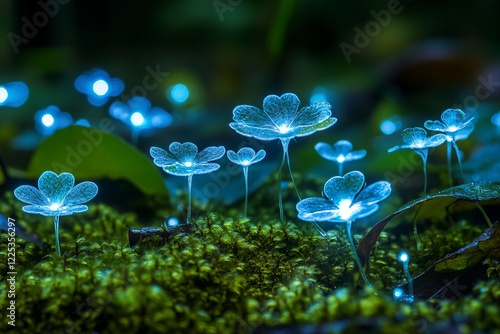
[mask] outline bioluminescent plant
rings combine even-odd
[[[248,202],[248,169],[250,165],[260,161],[265,157],[266,153],[263,149],[259,150],[257,153],[251,148],[245,147],[240,149],[237,153],[231,150],[227,150],[227,155],[230,161],[243,167],[243,171],[245,184],[245,196],[244,215],[245,219],[247,216]]]
[[[87,211],[88,207],[82,204],[90,200],[95,197],[98,191],[98,187],[95,183],[88,181],[83,182],[74,186],[75,179],[71,173],[62,173],[58,175],[50,171],[46,171],[38,178],[38,189],[32,186],[24,185],[19,187],[14,190],[14,195],[21,201],[30,204],[22,208],[25,212],[33,214],[40,214],[44,216],[54,216],[54,223],[57,254],[61,256],[59,238],[59,217]]]
[[[127,103],[121,102],[116,102],[111,105],[109,109],[110,116],[120,120],[131,127],[132,141],[133,145],[137,145],[140,131],[144,132],[151,131],[155,129],[169,126],[173,120],[172,116],[164,110],[158,107],[152,107],[150,101],[143,97],[136,96],[128,100]]]
[[[329,144],[322,142],[318,142],[314,147],[320,156],[327,160],[333,161],[338,164],[338,174],[343,176],[343,166],[345,162],[347,162],[361,159],[366,156],[366,150],[362,150],[352,151],[353,148],[352,143],[346,140],[341,140],[336,142],[333,146]]]
[[[11,82],[1,85],[0,86],[0,106],[14,107],[18,107],[25,103],[27,99],[29,94],[29,90],[26,84],[22,82]]]
[[[123,81],[117,78],[110,78],[108,73],[101,69],[96,68],[86,72],[76,78],[74,85],[77,91],[86,95],[89,103],[95,106],[103,106],[111,97],[117,96],[124,91],[124,85]]]
[[[423,162],[424,184],[424,195],[426,194],[427,188],[427,173],[426,166],[429,148],[436,147],[442,144],[446,141],[447,137],[443,134],[437,134],[427,138],[427,133],[424,128],[418,127],[414,127],[412,128],[406,128],[401,135],[404,145],[396,146],[389,149],[388,152],[393,152],[400,149],[411,149],[415,151],[421,158]]]
[[[187,222],[191,222],[191,199],[192,179],[194,174],[206,174],[218,170],[221,165],[209,162],[221,158],[225,153],[225,149],[222,145],[218,147],[214,146],[208,147],[199,152],[197,146],[190,142],[181,143],[177,142],[173,142],[169,147],[170,153],[159,147],[150,147],[150,155],[154,158],[153,162],[167,173],[178,176],[188,176],[188,203]]]
[[[466,139],[474,129],[474,125],[473,123],[474,117],[467,117],[463,111],[459,109],[446,109],[441,116],[441,121],[433,121],[427,120],[423,125],[429,130],[442,132],[446,135],[447,143],[447,156],[448,178],[450,186],[453,184],[452,176],[451,159],[452,146],[454,147],[457,157],[459,168],[463,179],[463,175],[459,150],[456,141]]]
[[[57,106],[51,105],[44,109],[40,110],[36,113],[34,117],[35,121],[35,126],[38,131],[45,136],[53,134],[56,130],[64,128],[72,124],[73,120],[70,114],[62,111]]]
[[[403,251],[404,252],[400,252],[397,258],[399,262],[403,263],[403,269],[408,283],[409,293],[406,297],[405,300],[409,302],[413,302],[414,298],[413,281],[411,275],[409,271],[409,262],[410,258],[408,253]],[[403,295],[399,294],[399,298],[403,297]]]
[[[341,176],[336,176],[330,179],[325,183],[323,194],[328,198],[307,198],[300,201],[296,207],[298,211],[298,218],[305,221],[316,222],[345,223],[349,241],[356,263],[367,286],[372,287],[364,271],[356,251],[351,231],[351,227],[353,222],[359,219],[370,215],[377,211],[379,207],[377,203],[389,196],[391,192],[391,186],[389,182],[385,181],[379,181],[361,190],[363,188],[365,181],[364,175],[358,171],[353,171]]]
[[[252,137],[261,140],[267,141],[279,139],[283,147],[283,157],[278,176],[280,188],[279,195],[279,201],[280,217],[282,221],[284,219],[281,186],[281,172],[286,159],[291,178],[298,196],[300,198],[293,176],[290,165],[290,161],[288,153],[288,147],[291,139],[309,135],[317,131],[326,129],[333,125],[338,120],[332,116],[329,102],[318,102],[299,110],[300,101],[296,95],[292,93],[286,93],[281,96],[271,95],[267,96],[263,102],[263,109],[247,105],[241,105],[236,107],[233,111],[233,119],[235,122],[230,123],[229,126],[241,135]]]

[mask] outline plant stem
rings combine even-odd
[[[452,142],[452,143],[455,150],[459,167],[459,170],[462,178],[462,182],[466,183],[465,182],[465,179],[462,168],[461,163],[460,155],[458,147],[455,141]]]
[[[371,288],[372,286],[365,273],[359,258],[357,254],[356,247],[355,247],[351,232],[351,228],[352,222],[350,221],[349,220],[346,224],[348,238],[350,243],[351,249],[353,253],[356,263],[365,282],[367,286]]]
[[[243,166],[243,171],[245,182],[245,197],[244,214],[244,218],[247,218],[248,202],[248,166]]]
[[[188,204],[187,219],[187,223],[190,223],[191,221],[191,214],[192,198],[191,194],[192,186],[192,182],[193,174],[189,174],[191,175],[188,175]]]
[[[414,236],[416,240],[416,244],[417,250],[420,250],[421,248],[421,243],[420,239],[418,235],[417,228],[417,218],[420,211],[423,205],[422,203],[421,205],[419,205],[413,217],[413,230]]]
[[[58,256],[61,256],[60,248],[59,235],[59,216],[57,215],[55,216],[54,217],[54,226],[55,234],[56,248]]]
[[[281,182],[281,175],[283,166],[285,162],[286,155],[287,149],[288,144],[287,143],[286,145],[284,141],[282,141],[283,149],[283,155],[282,162],[279,168],[278,175],[278,181],[279,189],[278,187],[279,196],[279,200],[280,220],[284,222],[283,202],[283,198],[281,187],[282,189]]]
[[[451,187],[453,184],[452,176],[451,161],[452,142],[448,140],[447,143],[447,160],[448,178],[449,186]]]
[[[338,174],[339,176],[343,176],[343,164],[344,163],[340,162],[338,164]]]

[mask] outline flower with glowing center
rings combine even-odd
[[[339,167],[339,175],[343,175],[343,166],[344,162],[347,162],[362,159],[366,154],[366,150],[359,150],[353,151],[353,146],[350,141],[344,140],[340,140],[333,144],[333,146],[327,143],[320,142],[315,145],[315,149],[321,157],[327,160],[333,161],[337,163]]]

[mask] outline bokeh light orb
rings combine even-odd
[[[0,103],[4,103],[7,99],[9,95],[7,89],[5,87],[1,86],[0,89]]]
[[[492,115],[491,120],[491,121],[495,126],[500,128],[500,111]]]
[[[399,130],[402,126],[402,122],[400,117],[398,116],[394,116],[390,118],[383,120],[380,124],[380,129],[382,133],[386,135],[390,135],[394,133]]]
[[[169,94],[167,95],[172,102],[179,104],[186,102],[189,97],[190,93],[188,88],[186,85],[182,84],[179,83],[171,87],[169,91]]]
[[[54,117],[49,113],[42,115],[41,120],[42,124],[46,127],[50,127],[54,125]]]
[[[28,98],[29,92],[27,85],[23,82],[10,82],[0,86],[0,106],[14,107],[15,108],[20,106],[25,103]]]
[[[144,117],[141,113],[137,111],[132,114],[130,118],[131,124],[135,126],[141,126],[144,122],[145,121]]]
[[[103,96],[108,92],[109,88],[109,87],[108,83],[104,80],[100,79],[100,80],[95,81],[92,88],[93,88],[94,93],[99,96]]]

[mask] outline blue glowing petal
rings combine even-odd
[[[14,192],[15,197],[19,199],[20,201],[37,206],[43,206],[50,205],[49,201],[39,190],[34,187],[26,185],[24,185],[15,189]]]
[[[264,159],[266,155],[266,152],[262,149],[258,151],[255,156],[251,161],[251,163],[255,163],[260,161]]]
[[[427,133],[424,128],[418,127],[414,127],[412,128],[408,128],[404,129],[402,134],[401,136],[404,143],[411,147],[415,145],[418,145],[418,143],[424,143],[426,139]]]
[[[335,219],[340,217],[337,209],[330,200],[325,199],[315,197],[317,198],[307,198],[300,201],[296,206],[298,212],[298,218],[302,220],[309,221],[327,221],[329,222]]]
[[[40,214],[46,216],[52,216],[57,215],[57,212],[53,210],[50,209],[49,206],[40,206],[30,205],[28,206],[23,206],[23,208],[22,208],[24,212],[32,214]]]
[[[206,148],[200,152],[196,154],[194,158],[194,162],[198,164],[199,163],[203,163],[214,160],[220,159],[225,153],[225,148],[222,146],[212,146]]]
[[[324,101],[322,102],[318,102],[306,107],[302,108],[295,116],[289,127],[296,127],[310,125],[315,125],[323,122],[328,119],[332,117],[331,107],[329,103]]]
[[[69,206],[63,206],[58,209],[60,210],[57,210],[57,215],[62,216],[72,215],[74,213],[79,213],[84,212],[88,210],[88,206],[84,205],[73,205]]]
[[[229,160],[235,164],[241,164],[242,160],[243,161],[237,153],[232,150],[228,150],[227,152],[227,156]],[[241,150],[237,152],[239,153]],[[248,161],[250,161],[249,159]],[[253,158],[253,155],[252,156]]]
[[[241,162],[246,161],[251,162],[254,158],[256,154],[254,150],[253,149],[248,147],[243,147],[245,148],[242,148],[238,151],[237,156],[238,163],[243,163]]]
[[[300,101],[296,95],[292,93],[284,93],[281,97],[276,95],[269,95],[264,99],[263,104],[263,108],[269,117],[276,127],[283,125],[291,126],[291,124],[295,117],[299,106],[300,105]]]
[[[474,124],[472,123],[468,123],[465,127],[459,130],[453,134],[453,138],[455,141],[467,139],[474,129]]]
[[[448,127],[446,127],[448,126],[440,121],[432,121],[428,120],[424,122],[424,127],[429,130],[441,132],[446,132]]]
[[[367,153],[367,151],[365,150],[357,150],[347,154],[345,157],[345,161],[352,161],[361,159],[365,157]]]
[[[6,97],[0,101],[0,106],[14,107],[18,107],[25,103],[28,98],[29,94],[29,90],[27,86],[24,82],[10,82],[0,87],[4,89],[7,93]]]
[[[342,177],[338,176],[333,177],[326,182],[324,186],[324,192],[325,196],[329,199],[337,206],[341,201],[346,199],[353,200],[355,196],[360,190],[363,186],[365,181],[364,175],[358,171],[353,171],[346,174]]]
[[[462,110],[458,109],[448,109],[443,112],[441,116],[441,120],[449,127],[455,127],[459,129],[463,128],[464,127],[474,119],[474,117],[466,118],[466,115]]]
[[[177,162],[176,157],[172,155],[165,150],[161,148],[157,147],[151,147],[150,150],[150,154],[154,159],[153,161],[156,166],[163,167],[169,165],[175,164]]]
[[[268,125],[263,125],[260,127],[249,126],[245,124],[233,122],[228,125],[237,132],[242,135],[250,137],[254,137],[260,140],[273,140],[280,139],[281,135],[276,127],[270,129]]]
[[[353,147],[351,142],[346,140],[338,140],[334,145],[334,149],[337,154],[337,155],[341,154],[345,156],[346,155],[352,151]]]
[[[320,156],[328,160],[335,161],[336,161],[338,155],[335,151],[332,146],[327,143],[323,142],[318,142],[314,147]]]
[[[317,131],[326,129],[335,124],[337,120],[336,118],[332,117],[331,117],[319,123],[310,125],[302,126],[298,126],[294,128],[293,127],[293,131],[290,131],[291,135],[286,134],[288,135],[286,137],[290,138],[295,136],[300,137],[306,136],[311,134]]]
[[[182,144],[178,142],[172,142],[169,147],[169,151],[175,156],[176,160],[176,162],[181,163],[187,162],[189,161],[194,162],[194,159],[197,153],[198,153],[198,149],[196,145],[190,142],[182,143]]]
[[[391,184],[386,181],[379,181],[372,184],[363,189],[355,198],[355,202],[363,207],[369,206],[379,202],[386,198],[390,195],[391,191]]]
[[[270,127],[275,128],[268,114],[262,110],[256,107],[247,105],[241,105],[234,108],[233,113],[233,118],[236,123],[230,123],[233,124],[237,124],[241,123],[249,127],[253,127],[257,128],[262,127]]]
[[[178,176],[186,176],[196,174],[205,174],[210,173],[219,169],[221,165],[214,163],[204,163],[200,164],[195,164],[189,167],[182,164],[169,165],[163,167],[164,171],[170,174]]]
[[[63,203],[63,207],[71,206],[75,206],[86,202],[90,200],[96,196],[98,191],[98,188],[96,184],[92,182],[87,181],[79,184],[74,187],[70,191],[66,196]]]
[[[62,173],[58,175],[50,171],[45,171],[40,177],[38,181],[38,187],[42,194],[48,198],[51,204],[57,203],[62,204],[64,199],[69,192],[74,186],[74,178],[72,174],[68,173]]]
[[[356,212],[351,218],[351,220],[361,219],[370,215],[377,211],[379,209],[379,205],[377,204],[372,204],[374,205],[366,206],[362,206],[359,211]]]
[[[248,147],[241,148],[236,154],[234,151],[230,150],[227,151],[227,155],[230,161],[236,164],[247,166],[255,163],[261,161],[265,157],[266,153],[265,151],[261,149],[256,154],[253,149]]]
[[[425,140],[425,144],[424,146],[428,148],[432,147],[436,147],[442,144],[446,141],[446,135],[442,134],[437,134],[430,137]]]

